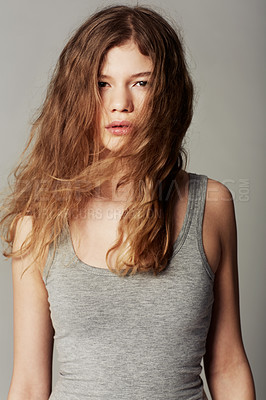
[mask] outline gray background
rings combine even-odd
[[[264,287],[266,280],[264,253],[266,232],[265,215],[265,199],[266,187],[263,172],[265,168],[265,73],[265,18],[266,0],[176,0],[139,2],[162,9],[183,28],[192,75],[196,86],[198,100],[193,122],[187,136],[187,147],[189,151],[189,171],[204,174],[225,184],[232,192],[235,204],[238,232],[238,249],[241,315],[243,340],[254,376],[258,400],[264,399],[266,394],[265,377],[265,294]],[[43,99],[48,81],[55,63],[71,32],[92,12],[99,6],[117,3],[76,0],[14,0],[7,2],[1,1],[0,34],[1,48],[1,71],[0,190],[5,186],[7,175],[16,162],[28,136],[31,118]],[[0,399],[6,399],[12,372],[12,294],[11,263],[1,258],[0,298],[1,314]],[[57,364],[55,355],[54,378],[57,373]],[[123,2],[132,5],[137,2]]]

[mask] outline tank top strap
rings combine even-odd
[[[69,265],[75,261],[76,257],[71,251],[70,240],[71,242],[70,234],[68,226],[64,226],[58,238],[57,245],[53,242],[49,245],[49,249],[47,258],[42,274],[43,279],[46,285],[47,284],[47,280],[49,276],[54,263],[64,264],[65,266]]]
[[[192,249],[197,249],[201,256],[203,263],[208,274],[213,282],[215,275],[210,266],[207,259],[203,244],[203,220],[206,201],[207,194],[208,176],[201,174],[190,173],[191,184],[190,199],[190,208],[188,212],[188,219],[187,223],[189,227],[187,229],[187,235],[184,241],[187,240],[186,247]]]
[[[197,236],[201,234],[203,216],[207,184],[208,179],[206,175],[200,175],[192,172],[188,172],[189,177],[188,188],[188,198],[185,216],[181,230],[174,244],[174,254],[178,252],[184,244],[185,241],[188,240],[188,234],[194,241]]]
[[[189,194],[190,198],[190,211],[188,214],[188,223],[190,226],[190,230],[192,230],[196,233],[198,237],[202,237],[202,228],[203,220],[207,190],[208,178],[206,175],[193,173],[189,173],[190,178],[191,182],[190,189],[191,189]]]

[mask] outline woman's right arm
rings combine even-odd
[[[48,298],[47,291],[40,272],[35,263],[27,270],[21,279],[22,273],[33,260],[33,254],[29,253],[22,257],[13,258],[12,265],[13,295],[14,344],[13,374],[8,396],[8,400],[48,400],[51,392],[52,380],[52,369],[53,339],[54,331],[50,317]],[[27,216],[20,220],[17,225],[15,238],[13,246],[14,251],[20,248],[23,242],[31,231],[32,227],[32,218]],[[46,255],[42,261],[42,269],[44,265],[48,254],[47,248]]]

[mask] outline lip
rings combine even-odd
[[[120,136],[128,134],[130,132],[132,125],[129,121],[125,120],[115,120],[117,121],[112,121],[110,124],[105,127],[109,132],[117,136]]]

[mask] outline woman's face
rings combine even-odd
[[[134,121],[141,109],[148,92],[150,78],[153,66],[150,58],[141,54],[137,45],[131,41],[123,45],[110,49],[100,70],[100,75],[98,79],[99,89],[102,101],[102,108],[100,111],[99,123],[101,136],[104,146],[110,150],[115,149],[122,144],[124,135],[130,134],[130,124],[134,124]]]

